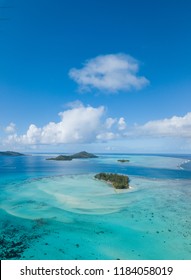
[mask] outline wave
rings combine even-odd
[[[179,165],[181,166],[177,166],[181,169],[184,170],[191,170],[191,160],[189,159],[185,160]]]

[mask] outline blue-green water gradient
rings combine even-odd
[[[1,259],[191,259],[191,173],[190,156],[162,155],[152,155],[100,154],[98,158],[92,159],[75,159],[71,161],[49,161],[45,159],[51,155],[37,155],[16,157],[0,156],[0,217],[1,221],[0,228],[1,233],[0,244],[0,251]],[[116,190],[109,184],[96,180],[93,176],[99,172],[110,172],[129,175],[131,189],[125,190]],[[117,159],[128,159],[130,162],[122,163],[118,162]]]

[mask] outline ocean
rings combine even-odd
[[[99,158],[85,159],[74,159],[70,161],[46,161],[50,154],[35,154],[33,155],[15,157],[5,156],[0,156],[0,253],[1,259],[54,260],[113,260],[117,259],[130,260],[166,260],[170,259],[177,260],[191,259],[191,155],[153,155],[131,154],[98,154]],[[116,190],[111,185],[95,179],[94,175],[100,172],[109,172],[129,175],[131,189],[123,190]],[[120,163],[117,159],[128,159],[130,162]]]

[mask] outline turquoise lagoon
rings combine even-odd
[[[0,156],[0,220],[0,251],[1,259],[38,259],[83,260],[90,259],[94,260],[131,259],[137,260],[142,259],[191,259],[191,171],[190,156],[181,155],[154,155],[100,154],[98,158],[92,159],[78,159],[67,162],[46,161],[47,155],[37,155],[17,157]],[[111,185],[94,179],[94,175],[99,172],[111,172],[129,175],[131,188],[127,190],[115,190]],[[131,161],[126,163],[121,163],[116,160],[124,158]]]

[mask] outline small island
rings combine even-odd
[[[6,151],[4,152],[0,151],[0,156],[24,156],[24,154],[12,151]]]
[[[45,160],[49,160],[64,161],[71,161],[72,159],[72,157],[71,156],[59,155],[59,156],[52,158],[48,158]]]
[[[83,152],[76,153],[72,155],[60,155],[56,157],[52,158],[47,158],[47,160],[65,161],[71,161],[73,159],[86,159],[91,158],[95,158],[99,157],[91,153],[85,152],[87,151],[81,151]]]
[[[127,159],[120,159],[116,161],[123,163],[128,162],[130,161]]]
[[[93,176],[97,179],[102,180],[112,184],[115,189],[128,189],[129,187],[129,181],[130,183],[129,177],[125,175],[121,175],[112,173],[100,173]]]

